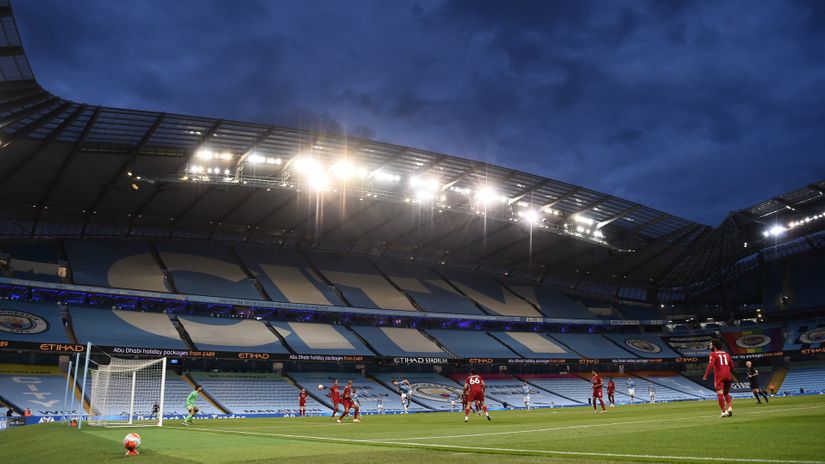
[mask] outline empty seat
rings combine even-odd
[[[378,327],[355,326],[351,328],[369,343],[368,344],[380,354],[386,356],[439,357],[445,357],[449,355],[435,343],[418,330],[413,328]]]
[[[460,357],[467,358],[517,358],[519,356],[485,332],[481,331],[431,329],[425,331],[434,338],[450,352]]]
[[[530,303],[503,287],[495,278],[486,275],[450,270],[445,270],[444,275],[458,288],[466,295],[475,301],[491,314],[507,316],[532,317],[543,317]]]
[[[262,322],[249,319],[228,319],[192,316],[177,316],[179,320],[195,345],[199,350],[210,351],[247,351],[282,354],[290,353],[282,344],[276,335]]]
[[[173,277],[176,286],[179,292],[188,294],[249,299],[263,299],[255,287],[253,279],[249,278],[240,266],[237,260],[228,248],[209,244],[200,245],[189,243],[178,243],[158,242],[156,246],[163,262]]]
[[[71,343],[66,334],[60,307],[54,303],[32,303],[7,300],[0,300],[0,338],[11,341],[28,342],[42,342]]]
[[[294,380],[298,385],[308,390],[327,407],[332,407],[332,403],[328,396],[329,390],[317,391],[318,384],[328,387],[332,384],[333,379],[338,379],[341,393],[348,380],[352,380],[354,385],[357,389],[361,406],[361,411],[371,413],[378,411],[379,399],[383,404],[385,412],[397,413],[403,410],[400,403],[400,396],[398,392],[370,379],[354,373],[312,372],[292,372],[287,375]],[[416,403],[411,403],[409,411],[424,411],[429,409]]]
[[[559,290],[548,286],[528,285],[518,282],[508,282],[508,287],[518,294],[538,307],[542,314],[549,318],[574,319],[592,319],[594,316],[580,303],[566,296]]]
[[[79,307],[70,307],[69,311],[71,315],[76,336],[80,343],[90,342],[101,346],[187,349],[186,345],[180,338],[179,334],[165,313],[158,313],[102,309]]]
[[[72,271],[72,276],[75,283],[86,285],[164,292],[170,291],[163,273],[146,242],[100,241],[66,241],[65,248]]]
[[[375,355],[350,331],[343,327],[326,324],[291,322],[271,322],[272,327],[283,337],[288,345],[298,354],[313,355],[340,355],[373,356]]]
[[[497,332],[489,332],[493,336],[520,355],[526,358],[537,359],[575,359],[580,357],[559,343],[544,334],[535,332]]]
[[[233,373],[211,372],[194,372],[189,375],[207,391],[221,406],[232,414],[243,415],[283,415],[298,414],[299,410],[298,397],[300,389],[279,375],[268,373]],[[329,409],[310,396],[307,400],[306,407],[307,413],[311,415],[329,414]]]
[[[622,349],[600,335],[596,334],[560,333],[552,333],[550,336],[568,347],[577,353],[587,358],[635,358],[636,356],[627,351]]]
[[[679,354],[672,350],[664,343],[660,337],[643,334],[605,334],[604,336],[629,351],[642,358],[672,358],[679,357]]]

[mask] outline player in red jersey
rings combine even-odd
[[[465,413],[465,423],[469,421],[470,407],[471,404],[476,403],[480,405],[484,412],[488,420],[491,420],[487,407],[484,401],[484,395],[486,388],[484,381],[476,372],[474,369],[471,369],[470,374],[466,379],[464,389],[467,394],[467,402],[464,407]]]
[[[337,422],[341,424],[343,418],[348,415],[349,412],[354,406],[352,398],[353,390],[352,380],[348,380],[347,384],[344,388],[343,393],[341,397],[341,403],[343,407],[343,411]],[[353,422],[360,422],[359,415],[359,408],[355,408],[354,417]]]
[[[612,378],[613,377],[609,377],[608,384],[607,383],[608,398],[610,406],[611,407],[615,407],[615,395],[614,397],[615,389],[615,384]]]
[[[339,388],[339,384],[337,379],[333,379],[333,382],[330,388],[329,397],[332,402],[333,406],[333,411],[332,418],[334,419],[338,411],[339,404],[341,404]]]
[[[308,393],[305,388],[301,388],[299,395],[299,417],[306,417],[306,404],[308,396]]]
[[[702,380],[707,380],[712,369],[714,376],[714,387],[716,391],[718,403],[722,412],[720,417],[728,417],[733,415],[732,402],[730,392],[732,377],[731,373],[732,369],[732,364],[730,355],[723,350],[721,341],[715,338],[711,343],[711,352],[709,356],[709,362]]]
[[[595,414],[597,411],[597,407],[596,402],[597,398],[600,404],[601,404],[602,412],[606,412],[605,405],[602,398],[603,394],[603,381],[600,375],[593,369],[592,374],[591,381],[593,385],[593,392],[592,401],[594,412]]]

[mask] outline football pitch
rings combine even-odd
[[[756,405],[754,400],[734,400],[735,416],[720,420],[717,403],[708,401],[649,405],[620,406],[598,414],[586,407],[524,411],[494,411],[492,422],[474,415],[466,425],[461,413],[428,413],[408,415],[364,416],[363,422],[336,424],[328,417],[261,419],[203,420],[186,429],[177,421],[169,421],[164,428],[121,428],[107,429],[87,427],[80,431],[55,424],[28,426],[0,432],[0,454],[4,463],[128,462],[163,463],[400,463],[421,464],[434,463],[661,462],[684,463],[825,463],[825,396],[774,398],[768,405]],[[139,432],[143,438],[139,456],[126,457],[120,441],[129,430]]]

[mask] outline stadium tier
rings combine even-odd
[[[617,393],[628,396],[628,381],[632,379],[635,384],[635,402],[649,402],[649,392],[648,387],[652,387],[655,391],[655,401],[675,401],[694,400],[707,397],[712,394],[714,398],[716,393],[705,389],[689,380],[675,375],[657,375],[656,377],[624,376],[617,375],[613,377]],[[629,396],[617,397],[617,403],[630,402]],[[606,385],[607,377],[613,376],[611,373],[601,373]],[[689,393],[688,391],[696,392],[696,394]]]
[[[540,389],[554,395],[549,398],[557,405],[566,406],[575,406],[588,404],[588,399],[592,393],[592,388],[589,382],[575,375],[565,374],[525,374],[517,376],[521,380],[523,380]]]
[[[343,256],[321,253],[306,253],[310,260],[314,263],[324,276],[338,288],[350,305],[363,308],[387,309],[409,311],[417,311],[408,298],[392,285],[390,281],[380,273],[380,271],[365,258],[350,256]]]
[[[512,358],[519,356],[494,338],[484,332],[465,330],[453,330],[431,329],[424,331],[434,338],[451,353],[459,357],[468,358]]]
[[[269,353],[288,354],[289,352],[274,333],[262,322],[250,319],[228,319],[192,316],[177,316],[179,320],[197,349],[204,351],[249,351]]]
[[[487,405],[494,408],[499,407],[515,408],[524,407],[523,382],[512,376],[504,374],[487,373],[482,375],[486,386],[485,399],[489,398],[495,402]],[[540,391],[532,390],[531,397],[532,406],[553,406],[550,394],[542,396]],[[469,373],[453,373],[448,376],[463,386]]]
[[[791,367],[787,373],[784,380],[779,389],[780,394],[818,393],[825,393],[825,366],[820,365],[815,366],[795,367]]]
[[[660,337],[643,334],[604,334],[605,337],[622,348],[629,351],[642,358],[677,358],[679,355],[665,344]]]
[[[634,320],[650,320],[663,319],[663,315],[654,307],[621,304],[613,305],[621,314],[625,319]]]
[[[787,334],[784,345],[784,350],[817,349],[825,347],[825,320],[819,319],[798,322],[790,324],[787,330]]]
[[[683,398],[677,398],[686,400],[695,398],[706,399],[716,398],[716,395],[714,391],[694,382],[686,377],[674,373],[660,372],[655,372],[651,371],[646,373],[638,373],[650,381],[686,395],[690,395]],[[657,398],[659,398],[659,390],[657,390]]]
[[[236,251],[243,262],[260,283],[267,294],[273,301],[277,301],[300,304],[327,305],[340,306],[344,304],[333,288],[325,283],[322,278],[296,250],[280,248],[276,249],[257,247],[244,247],[238,246]]]
[[[328,396],[330,390],[319,391],[317,387],[321,385],[328,387],[332,384],[333,379],[338,379],[341,392],[349,379],[353,384],[357,389],[361,406],[361,411],[365,413],[375,413],[379,411],[379,400],[383,404],[384,412],[395,413],[403,411],[400,401],[400,393],[371,379],[352,373],[316,372],[291,372],[287,375],[300,386],[306,389],[326,406],[332,409],[332,403]],[[428,411],[428,408],[413,401],[408,410],[414,412]]]
[[[189,243],[180,243],[158,242],[156,246],[162,262],[173,277],[175,286],[179,292],[183,293],[231,298],[262,299],[261,294],[257,290],[253,279],[246,274],[229,248],[213,245],[201,245]]]
[[[68,404],[64,405],[67,381],[65,373],[60,371],[57,366],[22,365],[0,364],[0,398],[4,403],[13,407],[20,413],[29,407],[33,415],[51,416],[68,414],[79,410],[79,391],[76,395],[75,402],[76,407],[70,411],[71,400],[67,400]]]
[[[54,303],[33,303],[5,300],[0,300],[0,340],[28,342],[37,342],[72,343],[67,336],[60,307]]]
[[[350,327],[367,342],[371,348],[381,355],[386,356],[438,357],[448,357],[449,355],[432,340],[428,338],[421,332],[413,328],[379,327],[357,326]]]
[[[448,280],[465,295],[472,299],[482,307],[490,314],[505,316],[538,317],[543,317],[528,301],[510,291],[494,278],[486,275],[450,270],[445,270],[443,273]]]
[[[70,307],[69,311],[76,336],[79,342],[84,344],[88,342],[101,346],[188,349],[186,345],[181,339],[179,333],[166,314],[145,312],[99,309],[80,307]]]
[[[234,373],[194,372],[189,375],[197,384],[202,385],[212,398],[224,409],[232,414],[249,416],[262,415],[289,415],[298,414],[298,397],[300,389],[279,375],[262,373]],[[329,409],[310,396],[307,400],[306,409],[309,415],[329,414]]]
[[[451,285],[430,268],[426,266],[396,261],[388,259],[374,259],[373,261],[376,265],[395,285],[406,293],[425,311],[441,313],[452,313],[474,315],[484,314],[475,303],[460,293]]]
[[[0,251],[7,253],[9,256],[9,266],[12,277],[23,279],[37,280],[49,282],[58,282],[62,279],[59,274],[59,267],[53,245],[46,243],[26,243],[24,244],[7,244],[0,246]]]
[[[310,355],[338,355],[375,356],[360,340],[357,336],[344,327],[326,324],[291,322],[270,322],[272,326],[296,353]]]
[[[542,333],[534,332],[515,332],[493,331],[488,333],[503,344],[523,357],[530,359],[577,359],[580,357],[546,335]]]
[[[592,334],[554,333],[551,337],[585,358],[635,358],[636,356],[614,344],[610,342],[600,335]]]
[[[592,319],[594,315],[578,302],[565,296],[562,292],[557,289],[547,286],[526,285],[522,282],[512,281],[507,281],[508,288],[536,306],[544,316],[552,318],[575,319]]]
[[[71,268],[73,281],[78,284],[159,292],[166,292],[170,291],[163,272],[154,257],[148,243],[142,242],[101,241],[65,241],[64,246]]]

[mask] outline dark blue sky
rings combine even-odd
[[[65,98],[103,105],[173,112],[338,131],[514,167],[637,201],[700,222],[715,226],[730,212],[825,177],[825,1],[549,1],[403,1],[399,0],[259,1],[162,0],[158,1],[17,0],[12,5],[33,70],[44,87]]]

